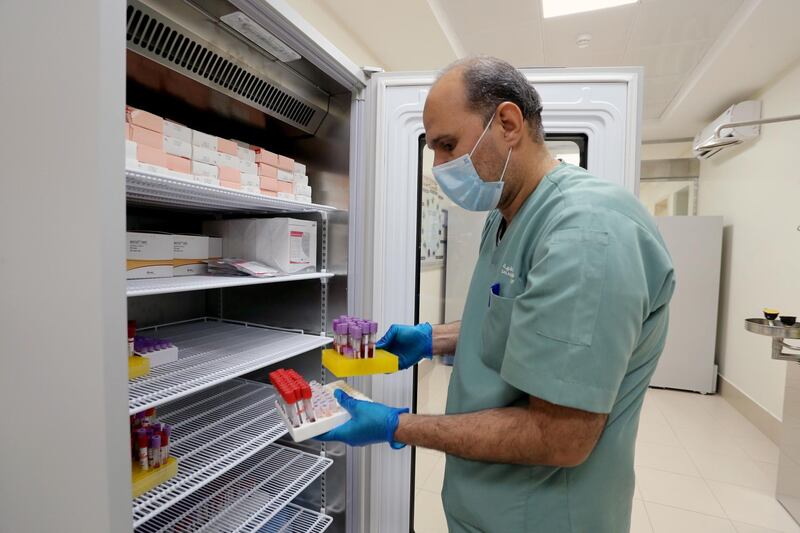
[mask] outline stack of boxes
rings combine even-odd
[[[127,232],[127,279],[159,278],[208,274],[207,260],[222,257],[222,239],[199,235],[176,235],[165,233]]]
[[[126,167],[130,169],[160,173],[205,184],[306,203],[311,203],[311,193],[305,166],[288,157],[272,153],[266,149],[239,141],[220,138],[164,119],[152,113],[126,106]]]

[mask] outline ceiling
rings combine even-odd
[[[729,105],[753,95],[800,59],[798,0],[641,0],[635,4],[597,11],[548,19],[542,19],[540,0],[402,0],[303,0],[305,9],[317,8],[359,43],[359,54],[375,59],[387,70],[419,70],[440,68],[456,58],[474,54],[487,54],[500,57],[519,67],[548,66],[644,66],[643,141],[690,138]],[[592,35],[588,47],[582,48],[575,42],[582,33]]]

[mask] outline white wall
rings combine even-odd
[[[800,233],[797,229],[800,222],[800,176],[797,169],[797,148],[800,143],[800,121],[762,126],[762,135],[756,142],[732,149],[701,163],[698,204],[699,215],[723,215],[725,227],[723,270],[718,351],[721,374],[731,383],[777,418],[781,419],[786,362],[770,360],[770,339],[744,331],[744,318],[761,316],[762,307],[775,307],[787,314],[800,315]],[[763,117],[800,113],[800,63],[752,98],[763,100]]]
[[[643,143],[640,152],[640,158],[642,161],[651,160],[679,159],[693,157],[691,141],[687,141],[652,143]]]

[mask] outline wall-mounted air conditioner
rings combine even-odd
[[[761,119],[761,102],[752,100],[732,105],[727,109],[716,119],[695,136],[693,143],[693,153],[699,159],[707,159],[713,156],[726,147],[737,145],[745,141],[757,138],[760,133],[760,125],[729,127],[722,127],[718,133],[716,129],[725,124],[753,121]]]

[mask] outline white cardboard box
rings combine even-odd
[[[200,175],[192,175],[194,181],[206,185],[219,186],[219,182],[218,178]]]
[[[303,185],[307,185],[309,184],[308,180],[308,176],[304,174],[300,174],[295,172],[293,175],[293,179],[294,183]]]
[[[257,174],[258,170],[258,166],[256,163],[243,160],[239,158],[239,170],[244,173]]]
[[[311,187],[307,185],[299,184],[295,182],[293,188],[294,186],[294,194],[297,196],[311,196],[312,192]]]
[[[235,169],[239,169],[240,165],[239,158],[230,154],[218,152],[217,157],[217,166],[223,166],[230,167]]]
[[[204,261],[208,259],[209,249],[209,238],[206,236],[194,235],[173,235],[174,248],[173,263],[173,276],[180,276],[201,275],[207,273],[207,265]]]
[[[172,277],[173,267],[173,236],[169,234],[134,232],[127,232],[127,279]]]
[[[295,201],[296,199],[296,195],[292,193],[280,192],[277,193],[277,198],[287,200]]]
[[[311,196],[309,196],[295,195],[295,200],[298,202],[302,203],[311,204],[312,202]]]
[[[241,183],[242,187],[255,187],[260,191],[260,177],[255,173],[241,173]]]
[[[284,170],[278,169],[277,172],[277,179],[281,181],[292,182],[294,182],[294,175],[290,172]]]
[[[256,158],[256,154],[254,150],[250,149],[249,146],[242,146],[241,142],[236,141],[238,146],[237,151],[237,155],[241,160],[246,161],[251,163],[255,163]]]
[[[165,153],[189,159],[192,159],[192,144],[176,137],[172,137],[165,135],[164,138],[164,149]]]
[[[208,164],[201,162],[193,160],[192,163],[192,174],[196,176],[200,176],[218,179],[218,167],[212,164]]]
[[[203,163],[213,165],[219,165],[219,152],[216,151],[216,149],[209,149],[204,147],[194,146],[193,145],[192,150],[191,159]]]
[[[259,186],[243,185],[242,184],[241,191],[253,194],[261,194],[261,190]]]
[[[192,143],[192,129],[185,126],[165,119],[163,131],[164,135],[181,140],[190,144]]]
[[[203,227],[204,233],[223,236],[223,257],[238,258],[258,261],[287,273],[312,272],[317,270],[317,225],[315,221],[286,218],[273,218],[271,219],[236,219],[206,222]]]
[[[126,142],[126,159],[136,160],[137,154],[137,143],[133,141],[126,139],[125,144]]]
[[[192,130],[192,145],[215,151],[217,150],[217,137],[212,135],[207,134],[196,130]]]
[[[296,174],[306,174],[306,165],[295,161],[294,163],[294,167],[293,172]]]

